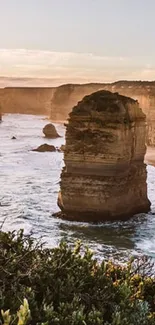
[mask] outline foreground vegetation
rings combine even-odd
[[[35,242],[31,236],[25,238],[22,231],[17,233],[13,232],[5,233],[0,231],[0,296],[1,322],[6,325],[10,324],[21,325],[31,324],[46,325],[149,325],[155,324],[155,278],[153,275],[153,266],[147,259],[130,261],[126,267],[116,265],[111,262],[103,262],[100,264],[93,258],[93,254],[86,248],[83,252],[80,242],[76,244],[73,250],[65,243],[61,243],[59,247],[52,249],[45,248],[40,244]]]

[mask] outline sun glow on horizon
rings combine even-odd
[[[154,79],[155,71],[155,65],[152,64],[152,58],[140,57],[141,58],[134,57],[100,56],[94,54],[88,53],[59,52],[49,51],[19,49],[0,49],[0,76],[7,77],[24,78],[46,78],[58,80],[62,80],[68,82],[93,82],[112,82],[116,80],[122,80],[126,79],[131,80],[150,80]]]

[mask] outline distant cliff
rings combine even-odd
[[[9,88],[0,89],[0,100],[1,108],[3,113],[12,113],[33,114],[39,114],[50,115],[51,105],[51,99],[53,95],[54,91],[55,88],[49,87],[50,88],[38,87],[7,87]]]
[[[139,81],[119,81],[114,83],[108,84],[96,84],[96,83],[81,85],[72,84],[64,85],[57,87],[53,95],[51,103],[51,120],[65,120],[68,118],[68,114],[77,103],[79,101],[86,95],[88,95],[96,91],[101,90],[108,90],[113,92],[117,92],[122,95],[130,97],[139,101],[140,106],[147,117],[148,128],[148,132],[147,141],[148,145],[155,146],[155,135],[154,137],[155,131],[155,82]]]

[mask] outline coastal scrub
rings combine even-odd
[[[46,248],[42,244],[37,242],[30,236],[24,236],[22,229],[20,232],[0,232],[0,295],[1,323],[7,325],[11,324],[20,325],[24,325],[28,324],[35,325],[102,325],[151,325],[155,324],[155,280],[152,262],[145,257],[140,260],[131,259],[127,265],[117,265],[110,261],[103,261],[100,263],[93,257],[93,253],[87,248],[83,248],[80,242],[76,243],[73,249],[63,242],[57,247],[53,249]]]

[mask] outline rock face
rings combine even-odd
[[[117,93],[112,93],[108,91],[99,91],[86,97],[74,107],[72,112],[70,113],[69,122],[66,129],[66,143],[64,155],[65,168],[62,171],[60,184],[61,188],[58,199],[58,204],[62,211],[61,216],[71,220],[78,220],[97,221],[109,219],[110,220],[129,217],[137,213],[148,212],[150,208],[150,203],[147,197],[146,170],[146,166],[143,162],[146,149],[145,146],[145,133],[146,127],[145,116],[139,106],[137,101],[127,97],[122,96]]]
[[[51,152],[55,152],[56,150],[56,148],[52,145],[46,144],[46,143],[41,145],[37,148],[32,150],[32,151],[41,152],[48,152],[46,151]]]
[[[43,129],[43,132],[46,137],[48,138],[52,138],[52,139],[60,137],[56,130],[55,126],[52,124],[51,123],[47,124]]]

